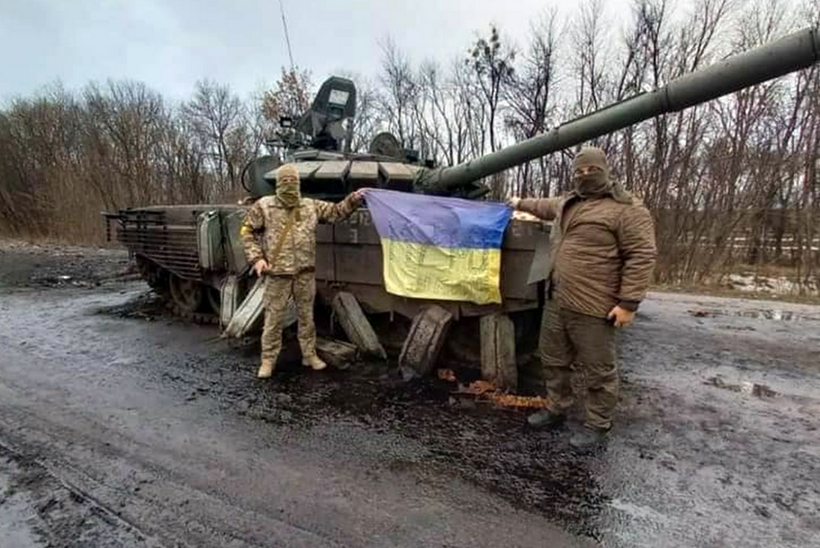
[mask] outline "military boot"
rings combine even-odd
[[[546,409],[544,409],[528,416],[527,421],[529,425],[536,428],[547,427],[554,427],[560,425],[566,420],[566,416],[562,413],[556,413]]]
[[[315,354],[305,357],[304,357],[302,361],[302,365],[306,367],[310,367],[314,370],[318,371],[326,368],[327,364]]]
[[[582,430],[573,435],[570,439],[570,445],[577,450],[586,450],[595,448],[603,445],[606,441],[611,427],[606,429],[594,427],[589,425],[585,425]]]
[[[275,368],[276,363],[276,359],[263,358],[257,376],[258,378],[262,379],[271,377]]]

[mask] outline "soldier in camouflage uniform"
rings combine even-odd
[[[258,373],[259,379],[272,376],[281,348],[281,335],[283,318],[289,297],[293,295],[298,314],[298,338],[302,354],[302,364],[319,371],[327,366],[316,354],[316,335],[313,315],[315,284],[316,228],[318,221],[335,222],[347,218],[363,201],[363,190],[356,191],[337,204],[300,197],[298,171],[295,165],[289,163],[279,168],[277,175],[276,195],[261,198],[248,211],[241,231],[246,258],[258,276],[266,275],[265,297],[265,321],[263,330],[261,364]]]
[[[550,265],[547,275],[547,296],[541,328],[540,350],[550,407],[529,417],[532,426],[547,426],[560,424],[573,400],[570,366],[575,365],[584,372],[587,382],[586,407],[586,428],[572,437],[571,443],[578,448],[602,441],[612,425],[612,415],[619,397],[619,376],[615,358],[616,329],[630,324],[651,280],[656,258],[653,218],[642,203],[624,190],[619,183],[610,179],[606,157],[601,149],[589,147],[581,150],[574,159],[574,189],[564,196],[544,199],[510,199],[510,205],[516,209],[553,222],[550,237]]]

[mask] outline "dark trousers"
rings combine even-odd
[[[590,426],[606,429],[610,428],[612,415],[618,401],[620,380],[615,358],[615,347],[616,329],[604,319],[578,313],[559,307],[555,300],[549,300],[545,305],[542,321],[539,348],[549,400],[549,409],[556,413],[564,413],[574,402],[571,378],[573,364],[585,374],[587,387],[586,404],[586,423]]]

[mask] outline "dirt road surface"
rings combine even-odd
[[[269,382],[255,380],[256,351],[225,346],[214,327],[188,325],[152,311],[156,303],[140,282],[117,281],[130,276],[125,256],[109,250],[62,248],[66,259],[47,246],[38,251],[5,245],[0,253],[0,546],[194,547],[299,546],[407,547],[542,546],[819,546],[820,537],[820,307],[654,293],[622,340],[624,388],[616,429],[605,450],[580,455],[566,443],[581,416],[554,433],[527,430],[525,415],[453,396],[453,385],[436,379],[405,385],[383,364],[359,364],[346,371],[311,372],[288,364]]]

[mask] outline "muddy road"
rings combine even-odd
[[[0,246],[0,546],[220,546],[444,546],[817,546],[820,536],[820,307],[654,293],[621,343],[624,385],[615,433],[604,450],[577,454],[568,444],[569,433],[580,425],[580,412],[558,432],[527,430],[524,414],[453,395],[454,385],[435,378],[407,385],[382,363],[359,364],[346,371],[310,372],[290,362],[268,382],[255,380],[256,348],[228,348],[214,327],[186,325],[164,314],[145,286],[132,280],[124,255],[109,251],[80,251],[68,261]]]

